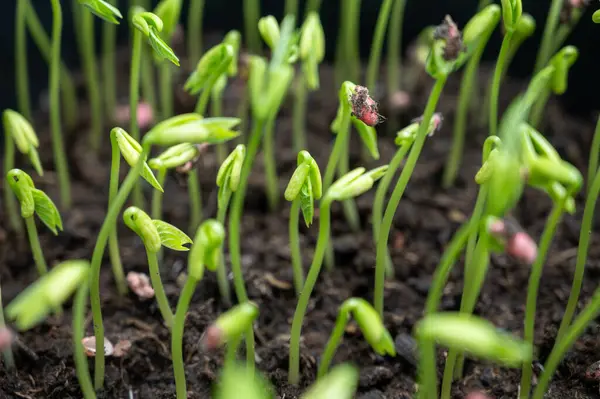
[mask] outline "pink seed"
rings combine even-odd
[[[2,327],[1,329],[0,327],[0,350],[4,350],[10,348],[12,344],[14,336],[10,329],[6,327]]]
[[[218,348],[222,345],[223,341],[223,334],[220,328],[215,325],[210,325],[206,330],[202,339],[202,345],[205,350],[214,350]]]
[[[149,127],[152,123],[154,119],[151,106],[145,102],[139,102],[137,108],[137,120],[138,126],[142,129]],[[130,109],[128,105],[119,105],[115,111],[115,118],[120,124],[124,124],[130,121]]]
[[[149,299],[154,297],[155,293],[151,285],[150,280],[148,276],[142,273],[132,272],[127,273],[127,281],[130,289],[141,299]]]
[[[484,394],[480,392],[470,392],[466,398],[467,399],[492,399],[491,397]]]
[[[506,252],[510,255],[518,259],[527,264],[532,264],[536,260],[537,256],[537,246],[536,244],[529,235],[523,232],[518,232],[507,241],[506,248]]]

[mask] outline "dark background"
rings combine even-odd
[[[567,42],[580,48],[580,58],[572,69],[569,90],[561,99],[569,111],[585,114],[600,108],[600,96],[596,95],[600,88],[600,80],[598,63],[600,48],[600,26],[591,22],[591,15],[600,5],[594,0]],[[451,14],[461,28],[476,11],[478,0],[407,0],[403,40],[404,48],[427,25],[440,23],[445,14]],[[0,65],[0,109],[16,106],[14,91],[14,17],[16,0],[5,0],[2,8],[4,21],[0,28],[0,43],[3,56]],[[526,79],[531,73],[551,0],[523,0],[523,8],[537,20],[536,34],[525,42],[511,66],[510,75]],[[224,32],[235,28],[243,31],[243,0],[205,0],[204,28],[206,32]],[[29,73],[33,106],[37,104],[38,95],[47,87],[47,67],[31,40],[28,45]],[[75,1],[63,0],[63,58],[71,69],[78,69],[78,56],[73,32],[72,7]],[[361,53],[363,58],[368,57],[373,32],[381,0],[363,0],[361,11]],[[338,13],[340,0],[322,0],[321,16],[327,38],[327,55],[330,60],[334,52],[339,17]],[[49,0],[31,0],[48,32],[51,27],[51,8]],[[284,7],[284,0],[262,0],[261,15],[273,14],[280,20]],[[502,37],[498,28],[488,47],[484,58],[488,63],[496,60]],[[126,46],[128,38],[128,24],[123,22],[119,28],[119,42]],[[120,0],[118,6],[125,17],[129,1]],[[186,23],[188,2],[184,1],[181,22]],[[96,26],[99,39],[101,21],[97,19]],[[304,10],[304,2],[300,1],[300,10]]]

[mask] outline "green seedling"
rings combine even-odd
[[[594,23],[599,24],[600,22],[600,10],[598,10],[594,12],[592,16],[592,19]]]
[[[323,28],[318,13],[314,12],[308,14],[301,28],[299,43],[299,58],[302,66],[295,83],[295,99],[293,111],[293,129],[292,134],[293,148],[296,153],[306,148],[305,126],[307,95],[309,91],[313,91],[318,89],[320,85],[319,73],[318,66],[323,61],[325,53],[325,40]]]
[[[321,0],[309,0],[306,2],[305,15],[307,15],[311,12],[315,12],[319,13],[321,5]]]
[[[391,182],[405,158],[416,138],[420,123],[419,121],[415,121],[408,126],[397,132],[396,136],[395,143],[399,148],[390,162],[388,170],[382,179],[377,188],[373,202],[372,215],[373,237],[373,242],[376,245],[380,230],[381,222],[383,215],[383,209],[385,197],[388,192]],[[428,134],[430,136],[440,129],[443,119],[441,113],[435,113],[431,119]],[[394,271],[391,257],[388,250],[386,265],[386,276],[393,279]]]
[[[437,391],[437,379],[435,345],[439,344],[454,349],[469,353],[476,357],[490,360],[503,366],[512,367],[519,367],[521,364],[532,361],[533,349],[531,345],[497,329],[493,324],[475,316],[448,312],[446,313],[436,313],[425,316],[415,327],[415,333],[419,346],[420,353],[419,388],[418,398],[431,399],[438,398]],[[441,399],[450,399],[450,390],[442,389]]]
[[[243,5],[244,25],[245,31],[246,45],[250,52],[254,54],[259,54],[262,52],[262,48],[259,33],[257,28],[259,20],[261,14],[260,9],[260,0],[244,0]]]
[[[61,207],[65,209],[69,209],[71,205],[71,199],[70,180],[67,160],[63,140],[61,124],[61,106],[59,97],[60,87],[61,49],[62,23],[62,8],[59,0],[51,0],[53,20],[52,25],[52,40],[49,74],[49,96],[50,124],[53,154],[60,192]]]
[[[213,390],[214,399],[236,399],[240,397],[240,392],[244,392],[244,398],[251,399],[273,399],[273,389],[268,380],[261,375],[251,375],[244,366],[234,363],[232,364],[226,364],[222,371],[221,375]]]
[[[227,70],[227,73],[220,76],[212,87],[211,94],[211,98],[212,102],[211,111],[213,117],[217,117],[222,116],[223,93],[226,86],[228,77],[235,77],[238,73],[239,51],[241,43],[241,34],[236,30],[232,30],[226,34],[222,42],[231,46],[234,50],[232,59]],[[226,144],[223,143],[216,146],[217,160],[220,164],[225,160],[228,150]]]
[[[36,189],[30,176],[20,169],[12,169],[7,174],[6,179],[10,188],[20,203],[21,209],[21,215],[25,222],[30,244],[34,259],[39,275],[42,276],[46,274],[48,269],[39,240],[38,234],[34,218],[34,214],[57,236],[58,231],[63,229],[61,217],[56,207],[50,198],[43,191]]]
[[[350,298],[341,305],[335,325],[334,329],[324,350],[318,370],[318,379],[325,377],[336,350],[343,336],[351,315],[353,316],[362,332],[365,339],[376,353],[382,356],[388,355],[395,356],[396,352],[393,339],[385,327],[380,317],[373,307],[365,300],[358,298]]]
[[[387,63],[389,67],[387,69],[387,88],[390,98],[396,93],[400,92],[403,87],[401,77],[404,74],[402,56],[402,46],[404,17],[407,0],[396,0],[393,2],[387,38]],[[395,108],[392,108],[392,112],[395,112]]]
[[[171,44],[172,38],[179,20],[183,1],[179,0],[161,0],[156,7],[153,12],[163,23],[163,27],[160,36],[163,42],[168,46]],[[173,95],[172,68],[170,63],[162,62],[159,67],[161,110],[161,115],[163,119],[173,116]],[[155,59],[161,61],[166,56],[158,48],[154,47],[154,51]]]
[[[133,206],[126,209],[123,214],[123,218],[126,225],[140,237],[145,247],[148,261],[150,278],[156,295],[156,299],[163,319],[168,328],[171,328],[173,324],[173,316],[161,279],[158,263],[157,254],[163,246],[178,251],[187,251],[190,249],[184,245],[192,244],[192,240],[180,230],[172,225],[160,220],[153,220],[143,211]]]
[[[124,130],[118,127],[112,129],[110,134],[111,142],[111,168],[109,186],[109,192],[108,205],[109,209],[115,200],[119,189],[119,180],[121,156],[125,159],[128,165],[132,168],[136,165],[142,150],[140,144]],[[127,291],[127,285],[120,255],[117,230],[115,224],[108,238],[109,254],[111,262],[113,274],[118,291],[123,296]],[[156,191],[163,193],[162,184],[155,177],[147,163],[144,164],[141,175]]]
[[[43,172],[38,153],[39,141],[34,129],[24,116],[12,110],[8,109],[3,112],[2,118],[5,140],[5,147],[4,170],[9,171],[15,167],[15,146],[21,154],[28,156],[30,163],[38,174],[42,176]],[[6,207],[8,218],[12,228],[18,232],[22,232],[22,225],[19,219],[17,209],[17,204],[12,196],[6,196]],[[5,192],[9,192],[9,183],[6,179],[4,187]]]
[[[314,202],[322,197],[322,184],[320,171],[317,163],[307,151],[302,151],[298,154],[297,163],[297,167],[289,182],[284,194],[285,199],[292,202],[290,211],[289,226],[290,249],[291,255],[295,289],[297,297],[301,293],[304,282],[304,277],[300,247],[299,232],[299,215],[301,210],[307,228],[312,224],[314,215]]]
[[[349,399],[353,398],[356,392],[358,384],[359,372],[355,366],[348,364],[342,364],[335,367],[326,375],[321,378],[306,391],[301,397],[301,399],[326,399],[330,398],[345,399]]]
[[[112,23],[103,24],[102,29],[102,79],[104,87],[104,99],[105,113],[108,118],[114,117],[114,113],[117,106],[117,93],[116,70],[116,58],[117,24],[120,22],[115,18],[116,22]],[[113,7],[117,5],[117,0],[106,0],[109,6]],[[119,11],[119,18],[123,18],[122,17]]]
[[[360,73],[359,34],[360,18],[361,0],[351,0],[340,3],[340,17],[335,58],[335,80],[336,84],[342,84],[345,80],[354,81],[358,81]]]
[[[229,249],[236,296],[239,302],[244,302],[248,300],[243,278],[241,263],[240,236],[240,225],[244,202],[250,173],[261,142],[266,121],[277,114],[293,76],[293,69],[288,65],[283,63],[284,55],[288,48],[294,26],[294,20],[293,16],[287,16],[282,23],[280,39],[268,66],[264,58],[254,56],[250,58],[248,89],[254,124],[252,131],[248,139],[246,154],[242,168],[239,187],[233,196],[229,221]],[[247,361],[249,362],[249,369],[254,371],[254,338],[252,329],[248,329],[246,336]]]
[[[224,225],[231,197],[238,189],[240,184],[241,172],[245,157],[246,151],[246,147],[240,143],[234,150],[225,160],[221,165],[218,171],[215,184],[219,187],[218,192],[218,204],[217,221]],[[221,295],[226,303],[231,303],[231,297],[229,285],[227,278],[227,272],[224,260],[224,256],[221,256],[221,261],[217,270],[217,279]]]
[[[203,48],[202,43],[204,10],[205,0],[191,0],[189,5],[188,14],[188,21],[187,25],[188,29],[186,33],[187,39],[187,54],[192,63],[200,59]]]
[[[384,0],[380,7],[371,45],[371,49],[366,74],[366,86],[373,88],[377,86],[377,77],[380,67],[381,55],[385,34],[387,29],[394,0]]]
[[[177,399],[186,399],[187,395],[183,353],[183,337],[186,314],[196,288],[203,277],[205,267],[212,271],[216,270],[221,260],[222,254],[222,247],[225,237],[225,233],[223,225],[219,222],[212,219],[208,219],[197,230],[188,258],[188,274],[177,305],[171,339],[172,339],[171,349],[172,353],[173,365],[176,387]]]
[[[481,58],[489,40],[500,20],[501,16],[501,8],[497,5],[493,4],[488,6],[473,17],[464,28],[464,40],[467,46],[471,46],[472,55],[467,63],[465,71],[462,77],[458,105],[455,117],[452,147],[446,163],[443,178],[443,186],[447,188],[454,184],[461,162],[466,132],[468,113],[471,102],[472,94],[475,92],[474,87],[478,77],[479,66]]]
[[[385,175],[388,166],[383,166],[367,172],[364,168],[357,168],[337,180],[325,193],[320,202],[319,221],[319,234],[312,263],[296,307],[292,324],[290,343],[289,370],[288,377],[290,383],[298,385],[299,379],[300,347],[300,338],[303,321],[308,305],[309,300],[319,275],[327,247],[330,240],[330,211],[333,201],[341,201],[356,197],[371,189],[375,182]]]
[[[460,31],[448,15],[445,22],[436,29],[427,64],[426,70],[436,81],[430,95],[413,144],[404,167],[392,193],[384,214],[381,224],[377,242],[374,299],[374,305],[379,314],[383,316],[384,285],[386,265],[388,258],[387,246],[394,216],[401,199],[415,167],[424,144],[433,115],[449,74],[456,68],[465,62],[468,57],[465,53]]]
[[[96,62],[95,52],[94,15],[111,24],[119,24],[119,20],[122,16],[119,10],[106,1],[100,0],[78,0],[79,4],[85,7],[87,10],[79,13],[80,21],[80,29],[81,37],[79,37],[81,54],[87,86],[87,92],[91,110],[91,147],[96,151],[98,151],[101,141],[103,126],[103,122],[102,103],[99,78]]]
[[[235,138],[238,134],[230,129],[240,122],[236,119],[212,118],[203,119],[199,114],[183,114],[166,120],[156,125],[143,137],[141,153],[137,156],[135,165],[129,172],[108,210],[99,232],[92,256],[90,278],[90,296],[96,342],[104,342],[104,326],[102,318],[100,295],[100,271],[101,263],[109,236],[115,225],[118,216],[124,204],[134,187],[146,164],[145,160],[150,152],[152,145],[168,146],[188,142],[196,144],[209,143],[214,143]],[[97,351],[95,358],[95,389],[101,389],[104,384],[105,357],[103,351]]]

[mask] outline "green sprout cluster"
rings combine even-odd
[[[578,48],[563,44],[583,13],[583,6],[572,10],[567,21],[561,20],[562,0],[552,1],[532,80],[502,115],[498,104],[504,78],[519,48],[536,30],[535,20],[523,10],[522,0],[501,0],[500,5],[484,0],[462,30],[448,15],[439,26],[423,29],[412,52],[410,68],[403,64],[400,48],[406,0],[381,1],[363,87],[358,43],[361,0],[342,1],[335,59],[337,113],[328,125],[335,138],[327,158],[309,154],[307,135],[311,94],[324,86],[320,70],[327,48],[319,0],[308,0],[302,18],[298,0],[285,0],[285,17],[261,16],[259,0],[244,0],[244,34],[232,29],[221,41],[205,51],[202,39],[205,0],[189,1],[186,54],[178,56],[174,42],[184,5],[183,0],[161,0],[152,11],[149,2],[135,2],[123,13],[114,0],[77,0],[73,10],[90,111],[90,149],[97,153],[110,142],[111,158],[106,211],[89,260],[65,260],[55,266],[44,257],[35,216],[55,235],[68,227],[50,196],[36,186],[50,188],[52,181],[42,180],[45,166],[28,89],[26,41],[28,32],[49,65],[49,128],[61,210],[68,220],[71,201],[69,169],[64,146],[65,137],[79,124],[79,101],[73,77],[61,59],[62,11],[60,0],[51,0],[52,34],[46,33],[30,0],[18,0],[15,17],[15,61],[18,110],[4,109],[4,198],[8,228],[22,238],[24,223],[39,278],[0,311],[0,329],[12,323],[21,331],[32,329],[52,314],[59,315],[73,293],[72,317],[73,357],[83,398],[97,398],[105,384],[106,354],[101,350],[94,353],[93,379],[82,344],[89,299],[96,342],[105,342],[100,277],[106,246],[117,291],[124,297],[128,290],[118,233],[123,225],[141,239],[147,259],[149,277],[170,344],[176,399],[188,398],[184,334],[187,315],[206,269],[215,273],[223,312],[207,326],[201,345],[203,352],[227,347],[213,396],[221,399],[274,397],[274,389],[256,370],[254,327],[262,322],[259,303],[249,298],[243,273],[241,244],[244,207],[256,161],[262,155],[266,204],[277,213],[282,196],[289,203],[289,259],[297,301],[289,332],[288,381],[293,385],[304,384],[303,399],[352,398],[357,392],[359,369],[351,364],[330,365],[352,319],[366,342],[379,357],[397,355],[385,302],[385,281],[394,279],[397,266],[389,243],[395,217],[425,147],[444,120],[437,108],[450,76],[464,67],[453,125],[453,140],[442,178],[443,188],[455,186],[460,169],[466,134],[471,126],[487,125],[488,135],[482,147],[481,167],[473,178],[478,186],[477,199],[468,219],[456,230],[446,246],[433,275],[423,315],[412,327],[419,351],[416,397],[423,399],[451,398],[453,382],[462,378],[466,356],[487,360],[504,367],[521,368],[520,399],[541,399],[562,359],[600,312],[600,289],[576,316],[584,276],[596,203],[600,190],[600,119],[594,136],[586,184],[587,190],[572,288],[555,342],[535,387],[531,387],[537,295],[552,241],[565,214],[576,214],[576,199],[584,185],[584,176],[555,149],[543,133],[544,110],[550,96],[566,93],[570,71],[579,56]],[[339,202],[348,227],[356,233],[364,227],[356,200],[376,185],[371,214],[374,260],[372,302],[354,296],[341,302],[333,330],[318,361],[314,384],[301,380],[301,346],[304,321],[324,264],[331,270],[335,263],[332,222]],[[507,253],[530,267],[522,339],[473,314],[495,253]],[[383,118],[374,99],[382,90],[379,74],[385,34],[388,42],[386,92],[390,98],[426,78],[430,91],[422,113],[395,134],[396,151],[388,164],[379,161],[378,130]],[[124,18],[130,26],[129,117],[127,131],[118,125],[107,131],[104,121],[113,122],[119,93],[116,78],[116,27]],[[542,191],[554,204],[538,245],[509,219],[527,188]],[[289,93],[293,96],[291,141],[297,164],[283,192],[276,157],[279,147],[276,124]],[[170,172],[187,175],[189,235],[169,222]],[[182,288],[177,298],[164,288],[164,248],[188,253]],[[479,71],[483,53],[500,26],[504,37],[483,101],[479,101]],[[464,263],[464,285],[459,310],[451,312],[440,310],[444,290],[456,264]],[[213,156],[217,161],[213,201],[216,207],[203,209],[200,182],[204,155]],[[318,234],[311,262],[305,274],[301,235],[318,219]],[[179,113],[175,88],[180,74],[189,72],[181,89],[198,98],[193,112]],[[232,82],[244,84],[238,117],[226,116],[225,94]],[[351,128],[359,134],[364,163],[379,162],[379,166],[352,168]],[[102,22],[102,74],[98,73],[94,35],[94,22]],[[149,104],[155,123],[146,131],[137,118],[141,100]],[[440,386],[436,361],[436,345],[448,348]],[[9,346],[2,351],[7,369],[19,366]],[[529,240],[529,252],[518,253],[516,239]],[[238,363],[238,351],[244,344],[245,364]],[[145,209],[147,192],[152,191],[150,209]],[[121,180],[121,160],[129,167]],[[591,17],[600,24],[600,10]],[[214,208],[216,218],[204,218]]]

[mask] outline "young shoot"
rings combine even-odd
[[[395,143],[399,148],[390,162],[388,169],[377,188],[373,202],[372,216],[373,236],[373,242],[376,246],[380,231],[381,221],[383,214],[383,208],[386,194],[388,193],[389,187],[393,179],[416,138],[421,121],[415,120],[408,126],[397,132],[396,136]],[[435,113],[431,119],[428,131],[430,137],[441,129],[443,118],[441,113]],[[389,278],[393,277],[394,271],[391,257],[388,250],[386,257],[386,276]]]
[[[78,0],[78,2],[89,10],[93,14],[107,22],[118,25],[122,16],[119,10],[107,1],[101,0]]]
[[[240,396],[240,392],[244,392],[244,399],[268,399],[272,398],[273,387],[270,385],[269,381],[259,374],[255,375],[248,373],[247,368],[241,365],[235,363],[225,364],[219,379],[214,388],[213,393],[215,399],[238,399]]]
[[[298,154],[297,163],[297,167],[289,182],[284,194],[285,199],[292,202],[289,221],[289,228],[290,248],[293,272],[294,284],[297,297],[301,293],[304,283],[304,275],[300,248],[299,229],[299,214],[301,210],[307,228],[312,224],[314,215],[314,202],[322,197],[322,184],[320,171],[317,163],[307,151],[302,151]]]
[[[385,35],[387,28],[388,22],[390,18],[390,14],[394,0],[384,0],[380,7],[374,32],[371,47],[366,74],[366,87],[376,88],[377,84],[377,77],[380,67],[381,54]]]
[[[374,297],[374,305],[379,314],[383,316],[384,285],[386,265],[388,258],[387,246],[394,216],[417,162],[425,142],[433,115],[449,74],[468,58],[464,51],[464,47],[460,31],[449,15],[445,20],[434,32],[434,40],[431,46],[430,55],[427,62],[426,70],[436,81],[430,95],[414,142],[412,146],[405,165],[392,193],[382,219],[377,243]]]
[[[531,361],[533,353],[533,346],[501,331],[487,321],[475,316],[451,312],[430,314],[426,316],[415,326],[415,335],[417,339],[420,353],[419,381],[419,399],[431,399],[438,398],[437,391],[437,379],[435,345],[439,344],[463,352],[467,352],[476,357],[493,361],[503,366],[516,367]],[[450,390],[442,388],[441,399],[450,399]]]
[[[157,254],[163,246],[178,251],[187,251],[190,249],[184,245],[192,244],[192,240],[184,233],[172,225],[159,220],[154,220],[141,209],[132,206],[125,210],[123,217],[125,224],[141,238],[146,250],[149,268],[150,277],[160,311],[164,321],[167,327],[171,328],[173,324],[173,315],[161,280],[159,267],[157,258]]]
[[[376,353],[382,356],[388,355],[395,356],[396,352],[393,339],[388,331],[385,327],[379,315],[371,305],[363,299],[357,298],[350,298],[343,303],[340,308],[334,329],[322,355],[317,374],[319,379],[323,378],[327,372],[336,350],[339,345],[351,315],[355,319],[365,339]]]
[[[231,197],[238,189],[240,184],[241,172],[246,152],[246,146],[240,143],[234,150],[225,160],[221,165],[218,171],[216,179],[216,184],[218,188],[218,202],[217,221],[224,225]],[[229,283],[227,277],[227,272],[224,260],[224,256],[221,256],[221,261],[217,269],[217,279],[220,292],[222,297],[226,303],[231,303],[231,297]]]
[[[188,258],[188,274],[182,291],[178,301],[171,337],[172,341],[171,345],[174,374],[175,378],[177,399],[186,399],[187,395],[183,353],[183,335],[186,315],[192,298],[196,288],[203,276],[205,267],[212,271],[216,270],[221,261],[222,249],[225,237],[225,232],[223,224],[210,218],[200,226],[197,231]]]
[[[300,338],[303,321],[308,305],[309,300],[318,278],[325,255],[325,251],[329,244],[330,236],[330,211],[333,201],[342,201],[359,196],[369,190],[386,172],[388,166],[382,166],[368,172],[363,168],[357,168],[338,179],[325,193],[320,202],[319,219],[319,234],[312,263],[297,304],[292,324],[290,343],[289,370],[288,379],[291,384],[298,384],[299,380],[300,346]]]
[[[10,188],[17,198],[21,208],[21,215],[25,222],[29,240],[30,246],[39,275],[42,276],[46,274],[48,269],[39,240],[38,234],[34,218],[34,214],[57,236],[58,231],[63,229],[61,217],[56,207],[50,198],[42,191],[35,188],[33,181],[29,175],[20,169],[12,169],[7,174],[6,179]]]
[[[405,9],[407,0],[395,0],[392,7],[387,38],[387,90],[390,96],[390,103],[397,94],[402,93],[402,78],[403,74],[402,63],[402,47],[403,29]]]
[[[342,364],[335,367],[327,374],[321,378],[308,389],[301,397],[301,399],[327,399],[331,398],[342,399],[350,399],[354,397],[357,389],[359,377],[359,371],[355,366],[348,364]]]
[[[186,34],[187,38],[187,55],[192,62],[199,60],[202,53],[203,46],[202,45],[203,23],[205,0],[191,0],[189,4],[187,30]]]
[[[39,140],[33,128],[24,116],[10,109],[6,109],[3,113],[2,118],[5,140],[5,147],[4,170],[9,171],[13,169],[15,165],[15,146],[20,153],[27,156],[32,166],[41,177],[43,172],[37,149],[39,146]],[[6,196],[6,206],[7,214],[11,227],[18,232],[22,232],[22,224],[18,217],[17,204],[12,196]],[[4,191],[6,194],[9,190],[9,181],[5,180]]]

